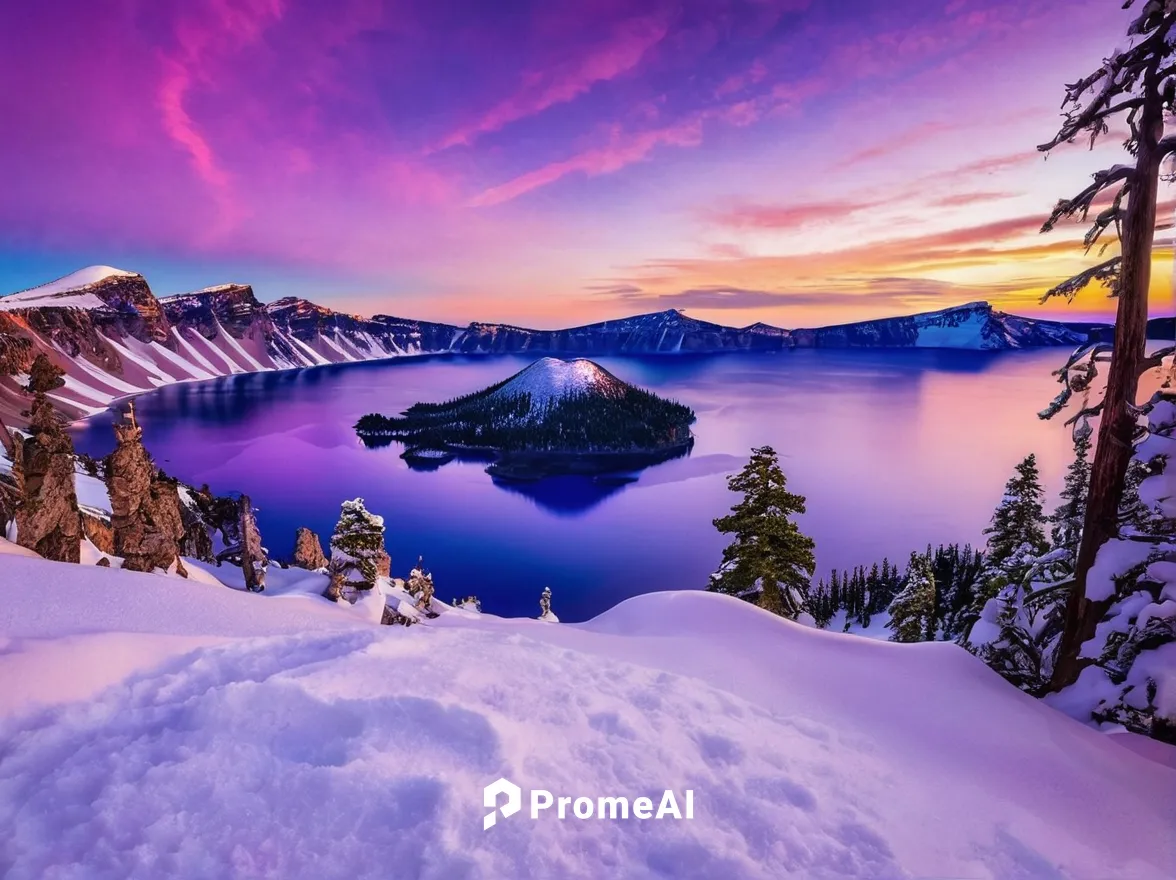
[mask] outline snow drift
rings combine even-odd
[[[667,592],[630,599],[584,626],[557,625],[452,611],[410,628],[374,626],[314,595],[249,595],[217,585],[0,555],[1,690],[17,676],[40,675],[42,706],[13,708],[0,730],[0,873],[8,877],[634,877],[1164,877],[1176,858],[1176,774],[1016,691],[961,649],[949,644],[894,645],[803,628],[725,596]],[[694,821],[587,821],[518,814],[483,832],[482,788],[503,775],[520,785],[570,795],[643,795],[669,788],[694,790]],[[53,691],[72,669],[103,665],[119,645],[144,660],[137,672],[107,661],[110,686],[76,702]]]

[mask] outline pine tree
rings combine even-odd
[[[991,525],[985,530],[988,540],[985,569],[981,572],[976,596],[977,604],[981,604],[994,596],[1009,583],[1021,583],[1034,559],[1046,550],[1047,544],[1044,531],[1043,492],[1034,454],[1030,454],[1016,466],[1014,475],[1006,485],[1004,496],[993,514]]]
[[[1050,519],[1052,524],[1051,536],[1054,548],[1063,548],[1076,555],[1081,536],[1082,525],[1085,517],[1086,500],[1091,473],[1089,455],[1091,446],[1089,428],[1084,425],[1084,429],[1076,430],[1074,436],[1074,460],[1067,471],[1059,505]]]
[[[1027,545],[1035,552],[1044,551],[1046,544],[1043,526],[1044,518],[1042,504],[1044,495],[1034,454],[1030,454],[1015,467],[1015,474],[1007,483],[1004,497],[994,513],[991,525],[984,532],[989,536],[988,547],[990,564],[1002,565]]]
[[[1083,645],[1080,663],[1098,668],[1085,671],[1070,693],[1063,689],[1067,705],[1089,712],[1089,720],[1123,725],[1130,730],[1176,744],[1176,705],[1172,697],[1171,654],[1176,644],[1176,522],[1176,456],[1167,452],[1176,444],[1176,391],[1162,390],[1144,407],[1149,422],[1136,442],[1132,469],[1139,473],[1136,496],[1146,515],[1120,530],[1119,539],[1100,548],[1093,576],[1087,583],[1088,599],[1107,604],[1106,620],[1116,621],[1116,625],[1099,628]]]
[[[891,640],[899,642],[915,642],[933,639],[935,630],[934,612],[935,602],[935,585],[933,573],[925,557],[912,551],[906,574],[905,584],[889,606],[890,620],[888,625],[892,632]]]
[[[1092,73],[1065,86],[1062,126],[1053,139],[1037,148],[1046,152],[1084,136],[1092,144],[1112,131],[1125,131],[1121,142],[1130,160],[1094,173],[1092,182],[1072,198],[1059,200],[1042,229],[1046,231],[1069,219],[1092,222],[1083,240],[1087,252],[1108,232],[1118,240],[1118,253],[1049,290],[1042,300],[1061,295],[1071,301],[1084,287],[1095,282],[1109,288],[1118,301],[1112,344],[1094,341],[1077,350],[1058,373],[1063,390],[1041,415],[1047,418],[1061,411],[1073,394],[1090,388],[1101,363],[1109,362],[1104,394],[1070,421],[1097,414],[1100,418],[1081,538],[1075,564],[1074,587],[1068,593],[1064,629],[1051,685],[1055,691],[1074,683],[1091,657],[1083,643],[1098,637],[1097,631],[1117,597],[1087,583],[1102,576],[1094,566],[1104,547],[1118,536],[1121,497],[1138,429],[1138,389],[1140,376],[1176,351],[1176,347],[1147,352],[1147,318],[1161,169],[1176,149],[1176,137],[1168,130],[1176,107],[1176,4],[1170,0],[1144,0],[1126,29],[1130,41],[1104,58]]]
[[[382,517],[369,513],[366,509],[362,498],[342,502],[340,518],[330,542],[331,554],[329,565],[330,582],[326,593],[327,597],[337,601],[345,595],[344,590],[371,590],[380,574],[382,561],[387,558],[384,546],[384,526]]]
[[[776,452],[768,446],[753,449],[750,460],[741,472],[728,479],[730,491],[743,493],[743,500],[731,508],[731,514],[714,520],[715,527],[722,533],[735,535],[734,541],[724,550],[722,564],[712,576],[709,589],[750,599],[773,613],[795,619],[803,609],[815,565],[814,542],[800,531],[791,516],[805,513],[805,498],[787,490],[785,477],[778,464]]]

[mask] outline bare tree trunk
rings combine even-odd
[[[1100,602],[1086,598],[1087,579],[1100,547],[1118,532],[1118,508],[1124,489],[1126,472],[1132,455],[1136,420],[1130,409],[1136,402],[1139,372],[1146,353],[1146,327],[1161,153],[1157,146],[1163,131],[1162,109],[1154,89],[1147,89],[1149,96],[1140,125],[1142,134],[1129,199],[1123,222],[1122,255],[1113,350],[1091,475],[1084,526],[1077,559],[1074,585],[1068,599],[1064,628],[1050,688],[1057,690],[1076,680],[1084,664],[1078,659],[1082,643],[1093,637],[1096,626],[1113,601],[1113,597]]]

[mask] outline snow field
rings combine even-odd
[[[585,877],[1163,877],[1175,856],[1176,774],[1012,689],[975,659],[950,644],[898,645],[810,630],[726,597],[695,592],[649,594],[623,603],[586,625],[570,626],[455,612],[408,628],[369,626],[361,615],[305,593],[323,576],[294,571],[272,594],[251,595],[209,584],[4,555],[0,568],[0,632],[10,640],[0,658],[0,677],[43,667],[46,688],[77,664],[108,656],[112,686],[81,700],[13,710],[0,729],[0,873],[7,877]],[[694,821],[529,818],[527,809],[483,832],[482,788],[502,775],[523,787],[565,796],[659,796],[665,788],[694,790]]]

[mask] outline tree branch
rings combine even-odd
[[[1044,303],[1054,296],[1064,296],[1071,302],[1080,291],[1093,282],[1097,282],[1110,289],[1112,296],[1116,295],[1121,256],[1116,256],[1088,269],[1050,289],[1041,297],[1040,302]]]
[[[1079,220],[1084,221],[1095,198],[1104,190],[1116,182],[1127,181],[1116,197],[1116,206],[1121,199],[1124,193],[1129,190],[1134,173],[1134,169],[1126,165],[1117,165],[1110,169],[1098,171],[1093,176],[1093,183],[1088,186],[1072,198],[1059,200],[1050,215],[1041,228],[1041,232],[1049,232],[1054,228],[1059,220],[1077,215]]]

